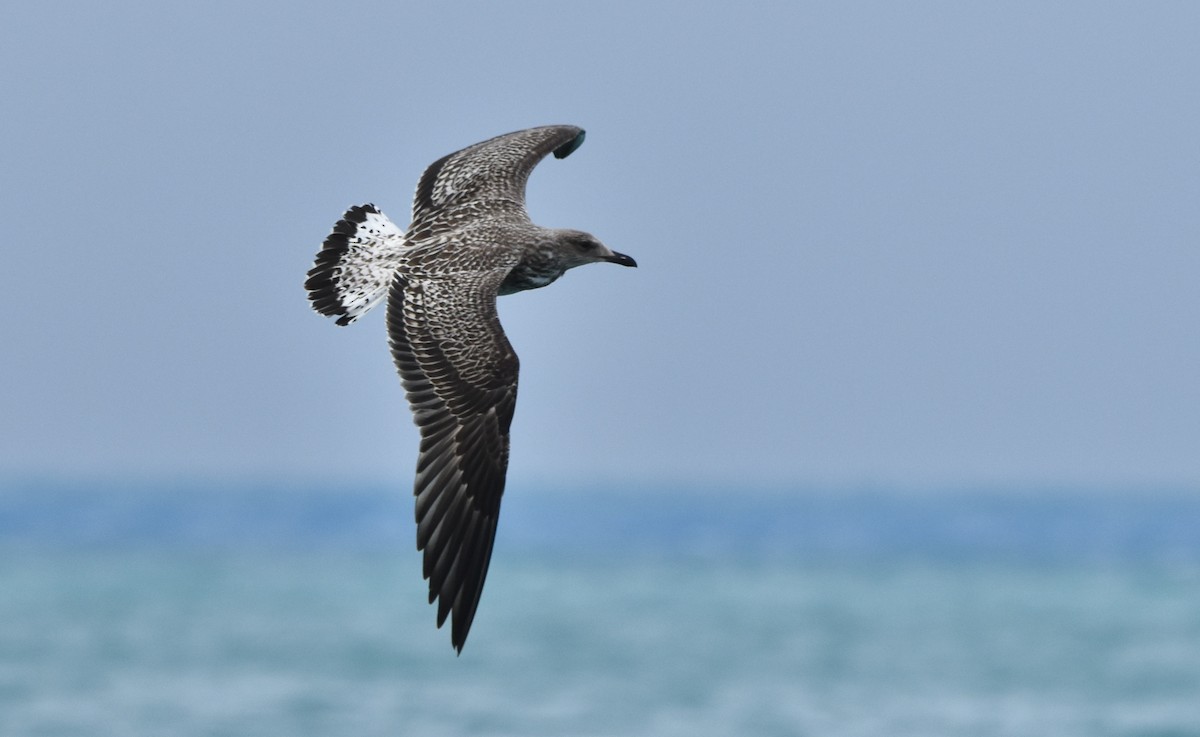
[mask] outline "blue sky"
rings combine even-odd
[[[480,139],[531,125],[572,122],[588,129],[588,143],[567,161],[545,161],[530,180],[530,213],[541,225],[582,228],[640,261],[638,271],[596,266],[574,271],[550,288],[502,299],[502,321],[523,362],[510,474],[516,484],[677,483],[1177,485],[1200,489],[1200,46],[1200,6],[1177,3],[1119,4],[773,3],[709,6],[686,3],[208,3],[189,7],[134,2],[11,4],[1,10],[0,73],[5,284],[0,325],[0,473],[320,478],[409,483],[417,442],[388,353],[381,313],[343,330],[309,312],[301,283],[321,240],[346,206],[372,201],[403,225],[417,176],[435,158]]]

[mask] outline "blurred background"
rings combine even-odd
[[[0,59],[0,200],[6,269],[0,342],[0,735],[393,734],[1170,735],[1195,733],[1200,683],[1200,197],[1200,10],[1183,4],[775,4],[326,3],[90,4],[6,5]],[[372,201],[403,225],[420,171],[441,155],[502,132],[551,122],[582,125],[589,139],[570,159],[546,161],[532,176],[527,199],[535,223],[585,229],[639,261],[638,271],[590,266],[545,289],[501,299],[502,322],[523,363],[508,486],[491,577],[466,650],[456,659],[424,599],[409,494],[417,441],[389,355],[381,312],[343,329],[309,311],[301,285],[322,240],[346,206]]]

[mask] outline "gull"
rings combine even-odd
[[[387,327],[391,352],[421,437],[414,486],[418,550],[423,551],[423,575],[429,582],[429,604],[437,603],[437,627],[451,617],[451,643],[460,654],[478,607],[491,556],[509,456],[509,431],[515,408],[519,361],[498,320],[496,296],[543,287],[560,278],[569,269],[598,261],[636,267],[635,259],[612,250],[587,232],[533,225],[525,209],[525,186],[532,169],[548,154],[564,159],[582,144],[586,133],[576,126],[560,125],[526,129],[491,138],[440,158],[425,170],[416,187],[410,225],[403,231],[372,203],[349,208],[324,242],[304,283],[313,309],[343,325],[351,324],[387,296]]]

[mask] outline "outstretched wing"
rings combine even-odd
[[[437,623],[440,628],[452,611],[452,645],[461,652],[478,605],[491,555],[508,460],[509,430],[515,406],[519,362],[501,327],[496,309],[497,291],[511,265],[484,271],[468,271],[416,278],[399,274],[391,287],[388,306],[388,327],[392,352],[422,437],[414,487],[419,550],[424,550],[423,572],[430,584],[430,603],[438,601]]]
[[[530,173],[540,160],[552,152],[558,158],[565,158],[583,143],[585,132],[576,126],[545,126],[509,133],[475,144],[437,160],[426,169],[417,186],[413,206],[413,227],[417,230],[460,208],[475,209],[479,203],[490,202],[489,211],[507,207],[523,215],[526,182]]]

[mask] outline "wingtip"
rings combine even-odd
[[[586,131],[580,129],[578,133],[574,138],[555,149],[553,153],[556,158],[561,159],[565,158],[579,148],[583,143],[586,135]]]
[[[451,645],[457,655],[461,655],[463,649],[469,632],[469,627],[467,632],[462,631],[460,621],[456,619],[451,622],[450,633]],[[439,622],[437,626],[440,630],[444,622]]]

